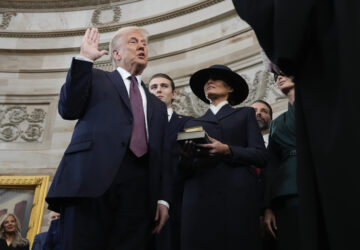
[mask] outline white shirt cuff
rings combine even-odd
[[[169,203],[163,200],[158,200],[158,202],[156,203],[164,205],[169,209],[170,206]]]
[[[81,56],[82,55],[78,55],[74,57],[76,58],[74,59],[78,60],[85,61],[89,62],[94,63],[94,61],[85,57]]]

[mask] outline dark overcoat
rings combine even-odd
[[[169,218],[161,232],[157,238],[156,243],[156,250],[180,250],[180,239],[181,217],[182,195],[183,197],[184,182],[178,167],[180,158],[180,147],[177,141],[177,136],[178,132],[182,131],[186,122],[193,118],[189,116],[180,115],[175,112],[174,111],[169,122],[168,135],[169,140],[168,141],[169,145],[170,157],[170,163],[172,171],[173,187],[173,197],[171,207],[169,211]]]
[[[181,240],[182,250],[195,250],[204,249],[211,250],[258,249],[260,240],[258,230],[259,226],[259,212],[257,198],[257,174],[253,166],[264,167],[268,158],[263,139],[256,121],[254,109],[246,107],[242,108],[233,108],[226,104],[215,116],[210,109],[202,117],[191,120],[186,123],[184,127],[202,126],[209,136],[229,146],[232,153],[232,157],[219,158],[211,157],[195,158],[185,181],[183,200]]]
[[[50,206],[50,210],[59,211],[59,207],[67,200],[86,197],[99,197],[109,188],[118,172],[124,156],[128,151],[132,128],[133,120],[129,97],[124,83],[121,76],[117,70],[110,72],[94,69],[92,63],[82,61],[74,59],[68,73],[66,81],[61,90],[59,104],[59,112],[62,118],[70,120],[78,119],[73,134],[70,144],[66,150],[58,168],[46,199]],[[171,200],[170,174],[169,167],[164,167],[163,157],[166,153],[167,113],[165,104],[149,92],[143,84],[147,99],[148,145],[149,190],[153,211],[155,211],[157,200]]]
[[[291,1],[287,0],[232,0],[239,15],[252,26],[263,48],[270,59],[289,75],[295,76],[296,86],[296,113],[298,174],[300,201],[301,249],[307,250],[330,249],[334,250],[351,249],[358,244],[358,227],[360,220],[356,215],[360,209],[360,202],[353,200],[360,196],[360,186],[358,182],[360,171],[358,164],[358,142],[360,138],[360,131],[358,127],[360,104],[358,98],[360,87],[356,75],[359,69],[360,47],[360,0],[336,0],[330,1],[318,0]]]

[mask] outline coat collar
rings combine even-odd
[[[203,116],[198,118],[197,120],[202,121],[208,122],[217,123],[221,120],[225,118],[235,112],[236,112],[236,109],[232,108],[229,104],[227,104],[220,109],[216,115],[214,115],[212,111],[209,108],[207,111]]]
[[[238,110],[233,108],[228,104],[226,105],[225,105],[220,109],[216,115],[215,115],[218,120],[221,120],[227,117],[233,113],[237,111]]]

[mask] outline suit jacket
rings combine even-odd
[[[213,157],[195,158],[185,181],[182,215],[181,244],[182,250],[199,249],[213,250],[217,249],[229,250],[236,249],[258,249],[259,240],[258,223],[259,215],[257,189],[258,183],[258,177],[253,165],[264,167],[267,162],[268,156],[261,133],[256,121],[254,109],[250,108],[234,108],[225,104],[215,116],[210,109],[201,117],[188,121],[184,127],[203,126],[209,136],[229,146],[232,152],[232,156],[219,158]]]
[[[271,207],[271,200],[281,197],[297,195],[298,194],[297,185],[297,174],[296,154],[291,154],[296,152],[295,114],[295,104],[293,105],[289,104],[289,109],[272,121],[270,129],[269,145],[268,149],[270,153],[270,160],[267,168],[265,184],[266,182],[265,199],[265,207]]]
[[[175,112],[173,112],[172,116],[169,122],[169,126],[168,135],[170,147],[170,160],[174,183],[173,184],[173,197],[171,207],[169,211],[169,219],[162,230],[156,240],[156,250],[167,250],[171,249],[173,250],[180,249],[180,228],[181,212],[182,200],[184,185],[183,179],[180,172],[178,168],[180,157],[180,147],[177,141],[177,134],[183,129],[186,122],[193,118],[192,117],[180,115]]]
[[[331,1],[319,0],[290,1],[286,0],[233,0],[236,9],[240,16],[252,26],[261,44],[269,58],[287,74],[295,76],[296,100],[296,120],[298,171],[298,181],[300,200],[301,242],[305,250],[322,249],[350,249],[357,245],[359,218],[352,216],[360,211],[360,202],[354,202],[354,197],[359,197],[360,191],[358,180],[360,169],[353,164],[358,161],[358,146],[349,146],[349,140],[359,141],[360,135],[358,124],[358,112],[360,108],[358,97],[360,86],[354,77],[358,71],[360,52],[360,0],[335,0]]]
[[[44,232],[37,234],[34,239],[33,245],[32,246],[32,250],[43,250],[43,247],[45,243],[46,235],[47,237],[47,232]]]
[[[82,197],[99,197],[109,188],[117,172],[128,149],[131,135],[133,118],[128,94],[121,76],[117,70],[110,72],[94,69],[92,63],[77,60],[73,59],[72,64],[67,76],[66,81],[61,90],[58,109],[61,116],[68,120],[78,119],[71,141],[64,154],[54,178],[46,199],[52,210],[59,211],[59,207],[65,200]],[[156,200],[170,200],[171,192],[168,187],[171,181],[169,168],[164,166],[163,157],[166,153],[167,114],[165,104],[153,95],[144,87],[147,99],[148,140],[149,170],[149,187],[153,208],[156,206]]]
[[[41,249],[43,250],[61,250],[61,246],[60,223],[60,219],[57,219],[52,221],[46,236],[44,244],[44,248]]]

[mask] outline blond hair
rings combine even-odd
[[[114,50],[119,48],[120,46],[121,37],[125,35],[126,34],[134,32],[139,32],[145,39],[147,43],[148,39],[148,33],[144,28],[136,26],[127,26],[129,27],[124,27],[119,29],[114,35],[111,40],[109,44],[109,52],[111,56],[111,61],[112,59],[113,66],[116,66],[116,62],[113,56],[113,52]]]
[[[1,238],[5,239],[5,232],[4,223],[7,218],[11,216],[14,218],[16,224],[15,228],[16,228],[14,235],[14,237],[11,243],[11,246],[15,248],[15,247],[20,246],[28,245],[29,243],[29,241],[21,236],[21,226],[19,220],[16,215],[11,213],[6,213],[8,214],[4,214],[0,219],[0,240]]]

